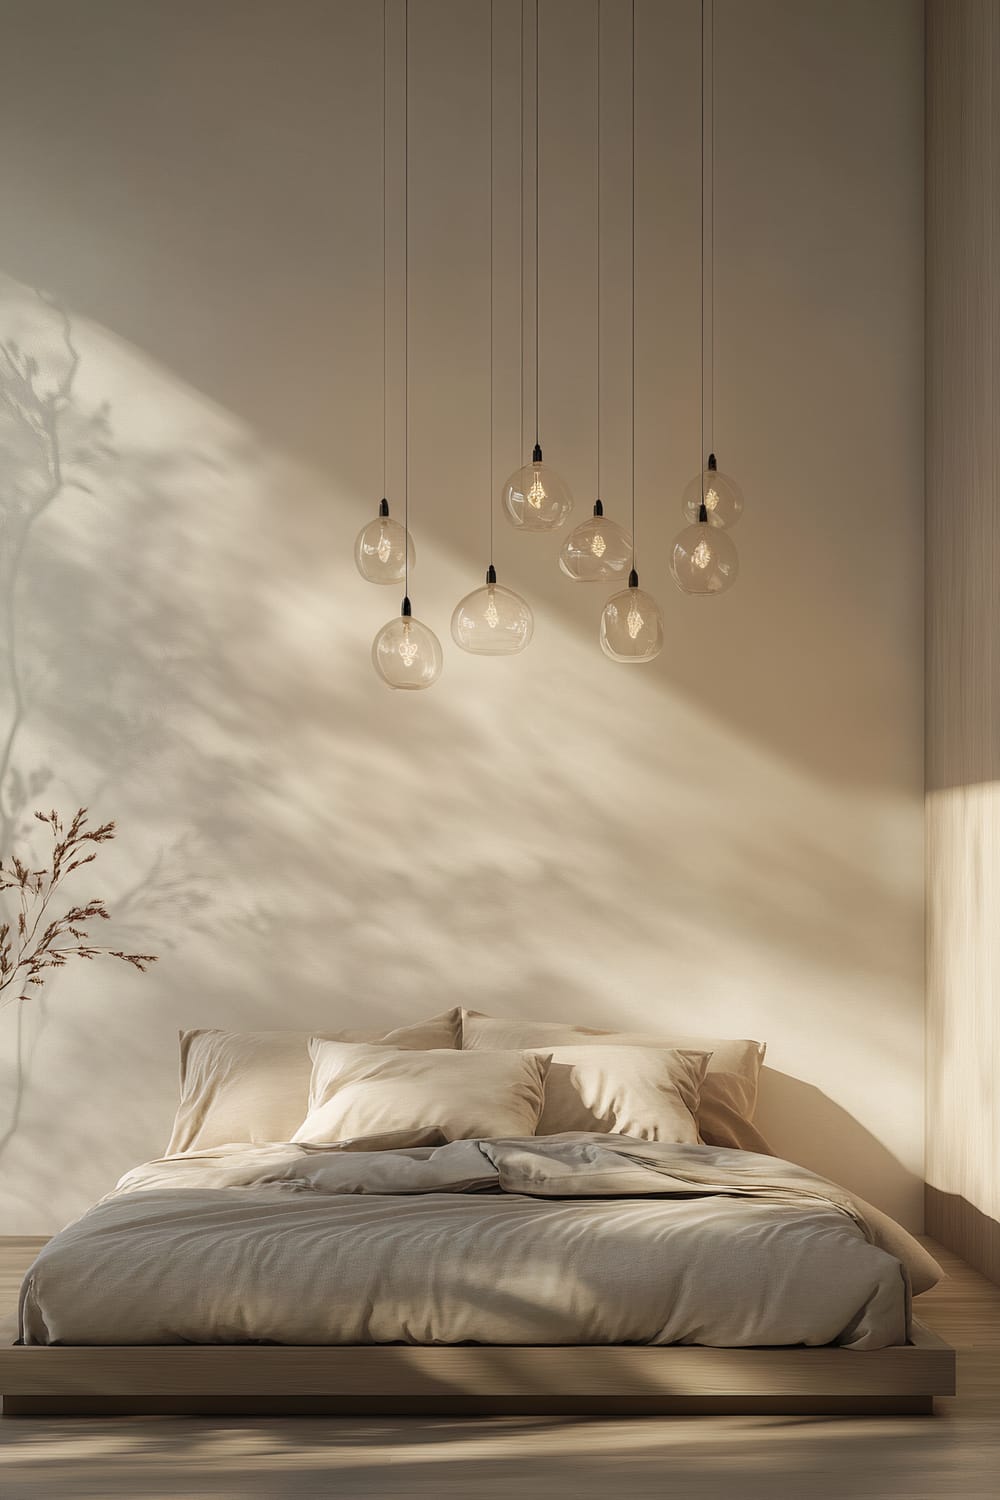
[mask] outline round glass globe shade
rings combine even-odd
[[[697,523],[703,496],[706,508],[708,523],[715,528],[724,528],[734,526],[743,514],[744,498],[741,489],[731,477],[716,469],[706,468],[701,475],[693,477],[684,490],[682,510],[690,523]]]
[[[632,554],[632,538],[620,525],[604,516],[592,516],[573,529],[560,550],[559,565],[564,574],[575,581],[587,582],[606,581],[627,575],[630,569]]]
[[[612,595],[602,613],[600,636],[602,651],[613,661],[625,663],[639,663],[653,660],[661,651],[664,638],[663,620],[659,607],[649,594],[636,586]]]
[[[552,531],[562,526],[573,507],[573,498],[567,483],[548,465],[539,461],[525,465],[509,477],[503,491],[504,512],[509,522],[516,528],[528,531]]]
[[[738,555],[731,539],[725,530],[703,523],[695,523],[685,528],[675,539],[672,547],[670,565],[672,575],[679,588],[686,593],[696,595],[711,595],[723,592],[732,586],[738,575]]]
[[[355,562],[361,576],[371,583],[386,584],[403,582],[406,573],[407,549],[409,554],[409,568],[413,568],[415,561],[413,543],[402,526],[388,516],[377,516],[358,533],[355,544]]]
[[[526,601],[513,591],[498,584],[485,584],[462,599],[453,612],[451,624],[452,635],[457,645],[467,652],[480,655],[510,655],[522,651],[531,640],[534,624],[532,611]]]
[[[384,625],[375,637],[372,648],[372,662],[377,673],[390,688],[404,690],[420,690],[431,686],[436,682],[441,672],[443,661],[441,645],[433,631],[412,616],[398,616]]]

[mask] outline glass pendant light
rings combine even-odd
[[[624,577],[630,566],[632,554],[632,536],[620,526],[605,517],[602,501],[596,500],[594,507],[593,517],[577,526],[562,545],[559,561],[560,568],[569,577],[580,582],[603,581]]]
[[[409,292],[408,259],[409,220],[408,201],[409,161],[408,134],[409,116],[408,97],[409,46],[408,41],[408,0],[404,0],[404,211],[403,215],[404,317],[404,544],[402,548],[404,593],[400,615],[386,623],[375,636],[371,656],[375,671],[390,688],[404,690],[420,690],[432,686],[439,677],[443,662],[441,643],[430,628],[412,616],[408,579],[411,552],[409,530]],[[385,6],[383,12],[383,43],[385,60]]]
[[[709,525],[718,528],[731,527],[737,523],[743,513],[744,501],[742,491],[734,479],[718,470],[715,454],[710,452],[705,470],[689,482],[683,495],[683,511],[690,523],[697,522],[703,498],[708,514]]]
[[[361,530],[355,542],[355,560],[360,575],[371,583],[388,584],[404,581],[407,565],[412,569],[415,559],[412,541],[402,526],[390,518],[388,499],[382,498],[378,516]]]
[[[463,649],[475,655],[511,655],[522,651],[531,640],[534,624],[532,611],[526,601],[513,591],[496,583],[496,569],[491,564],[487,572],[485,585],[463,598],[453,612],[451,627],[453,639]]]
[[[631,565],[633,547],[632,536],[614,521],[605,517],[603,502],[599,498],[594,502],[593,515],[575,528],[566,539],[560,551],[559,564],[563,573],[575,581],[586,582],[607,581],[625,577]],[[598,0],[597,13],[596,202],[596,361],[595,464],[598,495],[601,489],[601,425],[602,403],[601,309],[601,7]]]
[[[627,588],[613,595],[604,607],[600,627],[600,642],[604,654],[613,661],[626,664],[649,662],[659,656],[664,640],[663,618],[658,605],[651,595],[639,588],[639,578],[636,570],[633,540],[631,569]],[[636,47],[635,0],[631,0],[632,62],[631,85],[632,122],[631,145],[631,403],[631,498],[633,539],[635,534],[636,368],[635,268],[636,246]]]
[[[522,467],[509,477],[504,487],[503,497],[506,515],[511,524],[519,529],[531,531],[550,531],[560,528],[573,508],[573,497],[567,484],[551,467],[543,463],[541,446],[536,440],[531,463]]]
[[[720,593],[731,587],[738,575],[738,555],[731,539],[725,529],[711,526],[707,504],[700,505],[698,521],[684,529],[675,539],[672,546],[670,565],[672,575],[679,588],[686,593],[696,595],[711,595]]]
[[[658,656],[663,646],[664,634],[662,615],[654,599],[638,587],[638,575],[633,567],[629,575],[628,588],[611,597],[602,614],[600,637],[602,649],[611,660],[624,663],[648,662]]]
[[[704,463],[706,428],[705,390],[708,385],[708,458],[700,473],[685,487],[681,508],[689,523],[673,541],[670,566],[673,578],[683,592],[700,596],[719,594],[732,586],[739,573],[738,555],[727,530],[738,522],[744,509],[743,493],[735,480],[718,470],[712,437],[714,422],[714,0],[708,0],[707,28],[705,0],[701,2],[702,96],[701,167],[702,244],[701,273],[701,452]],[[706,337],[705,257],[706,245],[706,206],[708,210],[709,293],[706,307],[712,332]],[[711,133],[711,145],[706,145],[706,113]],[[706,204],[705,181],[707,171],[710,187]],[[706,111],[706,84],[709,97]],[[706,29],[710,42],[706,49]]]
[[[463,598],[453,612],[451,623],[452,636],[458,646],[471,654],[493,656],[518,654],[530,642],[534,627],[533,614],[527,602],[512,590],[498,584],[495,566],[491,559],[487,572],[485,584]],[[493,428],[494,398],[493,377],[494,355],[494,283],[493,58],[493,0],[489,2],[489,143],[490,155],[488,224],[489,228],[489,416],[487,501],[489,521],[489,553],[492,560],[494,538],[493,517],[493,465],[494,451]]]
[[[552,531],[562,526],[573,508],[573,497],[567,482],[544,461],[539,438],[540,382],[539,335],[539,20],[540,4],[535,5],[535,83],[534,102],[535,124],[535,171],[534,175],[535,215],[534,275],[535,439],[531,462],[516,470],[506,481],[503,491],[504,512],[511,525],[525,531]],[[521,189],[523,205],[523,109],[521,115]],[[523,348],[522,344],[522,389],[521,402],[523,427]],[[523,265],[522,261],[522,286],[521,323],[523,331]]]
[[[372,661],[377,673],[391,689],[418,690],[431,686],[439,678],[443,662],[441,645],[433,631],[412,616],[409,597],[404,597],[400,616],[384,625],[375,637],[372,648]]]

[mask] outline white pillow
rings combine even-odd
[[[531,1021],[490,1017],[474,1011],[462,1010],[462,1048],[469,1050],[549,1048],[563,1045],[604,1047],[615,1045],[687,1049],[711,1053],[698,1108],[698,1122],[701,1139],[708,1144],[771,1154],[767,1143],[752,1123],[756,1105],[759,1077],[765,1053],[765,1044],[751,1040],[711,1039],[679,1035],[614,1032],[568,1023]]]
[[[166,1155],[185,1153],[231,1143],[287,1141],[307,1110],[312,1065],[308,1047],[313,1031],[230,1032],[219,1030],[189,1030],[180,1033],[180,1099]],[[346,1041],[379,1042],[397,1048],[432,1049],[460,1048],[460,1013],[458,1008],[387,1033],[330,1031],[329,1037]]]
[[[618,1045],[603,1047],[584,1045],[531,1049],[536,1054],[549,1058],[551,1064],[545,1082],[545,1099],[536,1132],[539,1136],[571,1131],[614,1133],[647,1140],[699,1144],[696,1119],[700,1090],[710,1054],[697,1051]]]
[[[544,1055],[518,1052],[402,1051],[391,1047],[332,1041],[314,1036],[309,1045],[313,1063],[308,1116],[291,1137],[292,1141],[319,1144],[365,1135],[435,1126],[449,1139],[532,1136],[541,1112],[548,1061]]]

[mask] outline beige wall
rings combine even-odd
[[[927,38],[928,133],[927,137],[928,355],[927,420],[927,718],[928,1012],[927,1215],[929,1229],[1000,1282],[1000,1112],[996,1077],[1000,1042],[1000,953],[996,902],[1000,893],[1000,614],[1000,437],[997,430],[1000,375],[1000,9],[990,0],[930,1]]]
[[[98,887],[126,915],[125,936],[163,955],[151,975],[87,966],[60,974],[43,1002],[0,1014],[2,1227],[11,1232],[53,1229],[167,1140],[175,1091],[176,1028],[392,1023],[460,1000],[500,1012],[763,1037],[771,1044],[761,1123],[780,1151],[834,1175],[915,1225],[922,1215],[922,9],[916,0],[718,0],[718,452],[747,489],[738,589],[710,604],[679,596],[665,570],[683,485],[698,466],[698,5],[640,0],[639,564],[665,611],[667,645],[656,665],[631,672],[605,661],[595,639],[602,597],[557,573],[557,540],[514,534],[498,519],[497,567],[533,601],[537,636],[523,659],[477,662],[450,646],[449,611],[485,568],[487,390],[485,5],[412,0],[412,447],[415,608],[445,639],[445,675],[431,693],[399,698],[373,677],[369,642],[399,600],[358,580],[350,547],[381,493],[379,146],[380,5],[356,0],[3,3],[0,71],[2,325],[58,362],[28,288],[49,287],[72,312],[81,409],[108,400],[115,454],[73,462],[93,493],[66,488],[31,529],[16,580],[8,579],[0,728],[11,724],[10,625],[24,706],[6,774],[7,811],[84,802],[122,827]],[[544,0],[543,440],[587,509],[594,487],[593,6]],[[627,500],[627,5],[605,0],[605,503],[621,516]],[[497,3],[497,476],[517,461],[517,3]],[[401,491],[397,443],[389,493]]]

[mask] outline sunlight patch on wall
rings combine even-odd
[[[1000,1220],[1000,1184],[995,1167],[1000,1158],[1000,1100],[997,1087],[997,1059],[1000,1054],[1000,927],[997,916],[1000,899],[1000,782],[932,790],[927,797],[928,940],[928,1102],[927,1181],[930,1186],[959,1197],[994,1220]]]

